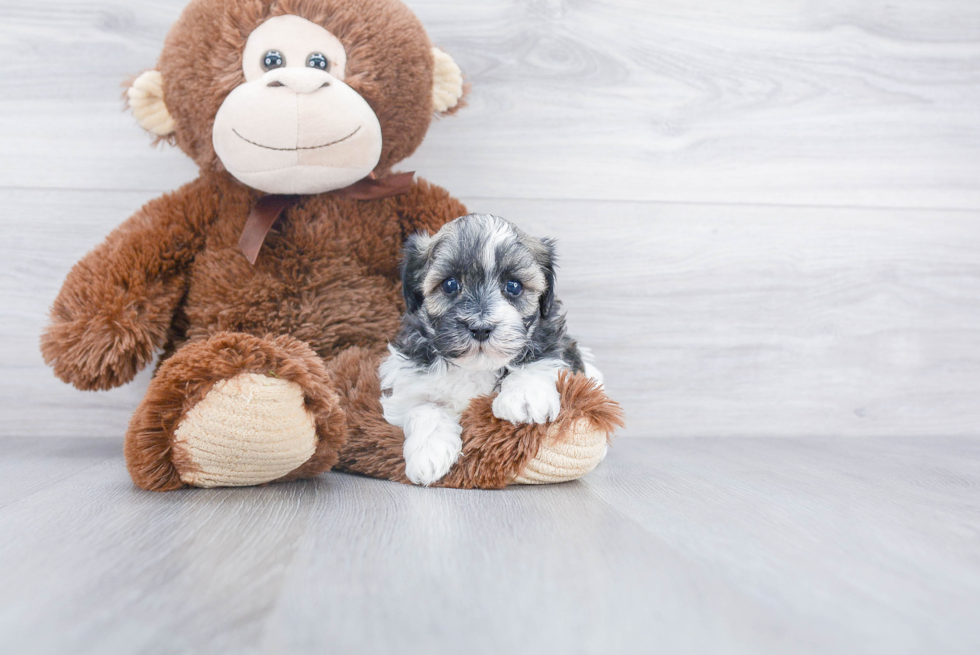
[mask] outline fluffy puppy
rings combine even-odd
[[[445,225],[435,236],[415,234],[406,242],[402,267],[403,288],[407,309],[400,331],[380,369],[384,415],[387,421],[405,430],[404,451],[407,477],[416,484],[430,485],[444,476],[457,460],[462,450],[460,417],[472,398],[500,391],[492,406],[495,417],[515,423],[547,423],[557,418],[561,400],[555,384],[561,370],[585,372],[601,383],[601,374],[583,359],[583,353],[566,333],[565,319],[555,295],[555,262],[554,241],[531,238],[503,218],[484,214],[471,214]]]

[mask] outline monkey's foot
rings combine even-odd
[[[143,489],[164,491],[186,486],[209,487],[232,487],[256,485],[274,481],[312,477],[332,467],[347,436],[346,422],[327,372],[320,358],[304,343],[287,336],[267,340],[239,333],[221,333],[207,340],[186,345],[161,365],[148,391],[130,423],[125,448],[127,463],[133,481]]]
[[[173,444],[173,458],[179,469],[181,482],[197,487],[248,486],[266,483],[283,477],[309,460],[316,451],[317,438],[314,418],[305,407],[302,388],[296,383],[247,372],[231,379],[217,382],[204,398],[193,407],[176,429]]]
[[[594,470],[606,455],[609,432],[605,429],[598,428],[591,420],[582,419],[564,426],[555,424],[549,428],[547,436],[534,458],[530,460],[513,482],[515,484],[549,484],[579,479]]]

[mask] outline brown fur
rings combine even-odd
[[[313,458],[284,479],[294,479],[316,475],[332,467],[337,459],[337,452],[346,440],[346,427],[338,399],[322,361],[307,345],[289,336],[264,339],[249,335],[224,332],[200,342],[189,344],[160,366],[144,398],[133,417],[126,435],[125,452],[127,465],[134,481],[145,489],[163,491],[181,488],[180,472],[190,471],[189,461],[181,451],[172,447],[172,435],[190,409],[206,396],[216,382],[246,373],[268,375],[296,383],[303,389],[306,408],[313,415],[319,443]]]
[[[551,425],[514,425],[496,418],[492,412],[493,395],[473,400],[461,419],[464,435],[464,445],[461,459],[445,478],[439,481],[435,486],[461,488],[501,488],[513,482],[546,441]],[[623,426],[623,416],[621,408],[601,391],[592,380],[580,374],[574,375],[563,373],[558,380],[558,389],[561,396],[561,410],[555,422],[559,427],[559,436],[579,420],[589,420],[597,430],[606,432],[608,440],[617,427]]]
[[[383,418],[380,402],[380,384],[377,371],[382,354],[357,348],[348,350],[329,364],[336,383],[336,389],[347,418],[348,440],[337,465],[339,469],[392,480],[408,484],[402,450],[404,439],[403,430],[390,424]]]
[[[112,233],[106,240],[73,267],[51,311],[51,321],[41,340],[42,355],[59,378],[83,390],[107,390],[127,383],[152,360],[154,353],[166,344],[173,316],[181,303],[187,286],[188,267],[205,242],[208,226],[220,199],[215,188],[203,178],[151,202]]]
[[[287,209],[269,234],[254,267],[236,246],[246,220],[261,194],[240,184],[221,168],[210,143],[214,115],[226,95],[242,80],[240,54],[249,33],[267,17],[291,12],[326,26],[347,45],[349,59],[348,82],[368,98],[385,131],[380,175],[419,146],[431,119],[432,62],[428,38],[410,11],[395,0],[193,0],[169,36],[159,66],[166,79],[165,97],[178,126],[175,140],[201,167],[200,179],[143,207],[73,268],[55,302],[41,344],[44,357],[62,379],[82,389],[109,389],[130,381],[162,349],[163,361],[127,432],[126,457],[133,480],[142,488],[164,490],[181,487],[180,475],[191,463],[171,446],[174,432],[185,415],[219,381],[247,372],[273,374],[300,384],[316,423],[319,445],[314,457],[283,480],[314,476],[338,462],[348,470],[405,482],[401,431],[384,422],[380,409],[376,366],[388,339],[395,334],[403,308],[397,269],[404,238],[418,230],[434,231],[467,211],[444,190],[420,180],[404,196],[370,201],[347,200],[330,194],[303,197]],[[547,431],[545,426],[515,428],[492,417],[488,400],[479,399],[464,416],[464,458],[441,484],[462,487],[506,486],[536,452]],[[575,377],[562,380],[563,421],[584,416],[608,431],[618,423],[618,409],[605,395]]]

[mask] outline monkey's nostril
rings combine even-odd
[[[276,88],[285,86],[284,84],[278,81],[272,81],[274,82],[270,82],[267,86],[270,88]]]

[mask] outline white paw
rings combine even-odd
[[[412,411],[405,425],[405,440],[403,449],[406,465],[406,475],[415,484],[429,486],[444,477],[457,461],[462,451],[461,428],[459,424],[440,409],[433,407],[419,407]]]
[[[560,397],[553,377],[516,372],[505,378],[501,386],[501,391],[493,402],[492,409],[495,417],[517,424],[541,424],[555,421],[560,411]]]

